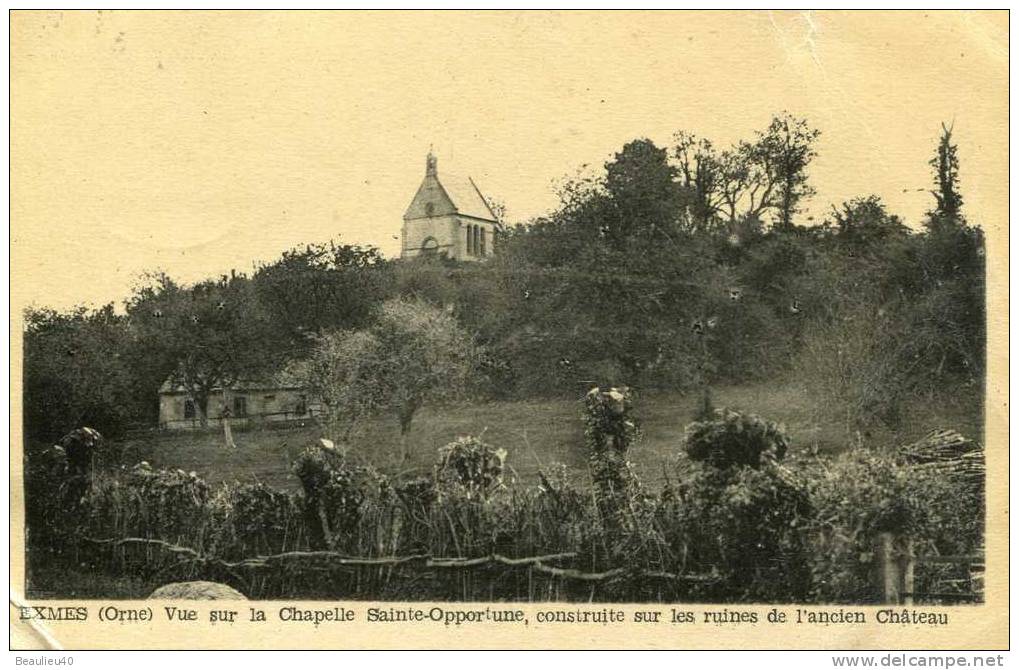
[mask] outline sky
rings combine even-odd
[[[722,146],[750,136],[783,109],[806,119],[822,132],[809,176],[817,191],[806,215],[820,221],[835,203],[875,193],[913,228],[931,205],[929,165],[942,122],[954,122],[967,217],[993,234],[1007,235],[1008,155],[1008,17],[1006,12],[359,12],[15,12],[11,19],[11,227],[13,307],[121,303],[144,273],[160,270],[186,283],[270,261],[294,246],[330,240],[379,246],[389,257],[398,254],[402,216],[424,174],[425,154],[433,146],[440,170],[472,176],[484,193],[505,203],[509,222],[525,221],[556,207],[555,183],[583,168],[597,170],[629,140],[646,137],[666,147],[677,130],[689,130]]]

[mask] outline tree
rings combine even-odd
[[[934,173],[935,208],[927,213],[920,260],[927,291],[917,306],[917,343],[924,346],[915,353],[918,359],[937,360],[932,377],[939,380],[945,372],[960,374],[974,384],[983,377],[986,330],[986,283],[985,242],[982,230],[977,226],[969,226],[962,211],[963,200],[959,185],[960,166],[956,146],[952,140],[952,126],[942,125],[942,131],[935,154],[930,163]]]
[[[269,344],[272,335],[268,321],[257,300],[251,281],[241,275],[224,276],[217,280],[207,280],[191,286],[179,285],[165,275],[156,275],[150,284],[139,288],[127,304],[128,315],[140,341],[139,345],[150,359],[164,371],[170,382],[186,389],[194,401],[201,425],[207,424],[209,398],[215,389],[222,389],[225,401],[229,389],[240,380],[253,378],[279,367],[282,361],[272,359]]]
[[[925,248],[922,260],[926,277],[935,283],[955,280],[983,282],[984,270],[984,241],[982,231],[977,226],[969,226],[962,211],[963,199],[959,190],[959,163],[956,146],[952,141],[952,127],[942,124],[942,133],[934,156],[929,163],[933,169],[935,188],[932,192],[936,201],[935,208],[927,213],[925,223]]]
[[[142,411],[135,389],[135,383],[125,359],[130,343],[130,334],[124,319],[114,313],[112,304],[95,310],[79,307],[63,314],[49,309],[30,309],[25,313],[24,354],[24,412],[26,433],[31,439],[54,440],[71,430],[85,426],[94,427],[105,435],[115,437],[125,429],[128,422]]]
[[[889,214],[879,197],[873,195],[865,198],[856,198],[842,204],[841,208],[832,208],[833,219],[829,224],[838,242],[856,253],[867,253],[881,250],[882,246],[889,242],[904,239],[910,232],[897,215]]]
[[[814,194],[814,190],[807,180],[807,168],[817,153],[813,146],[820,132],[810,128],[805,120],[784,114],[773,118],[767,129],[757,132],[754,141],[741,141],[721,152],[716,151],[711,142],[682,131],[675,135],[673,154],[677,162],[680,181],[688,194],[690,214],[696,228],[705,228],[716,218],[730,225],[750,221],[762,221],[767,213],[773,214],[776,228],[788,229],[803,200]]]
[[[695,230],[707,231],[721,211],[722,197],[720,190],[720,182],[722,178],[722,165],[720,159],[711,142],[684,131],[678,131],[674,137],[673,154],[678,164],[678,174],[681,183],[686,192],[688,215]],[[735,218],[735,213],[731,213],[731,218]]]
[[[957,154],[957,147],[952,141],[953,126],[942,125],[942,132],[935,155],[928,163],[934,169],[935,181],[935,188],[932,192],[936,200],[936,208],[928,214],[928,227],[933,229],[941,225],[964,225],[961,211],[963,200],[959,190],[959,162]]]
[[[774,194],[775,226],[786,231],[793,226],[793,217],[799,210],[800,203],[815,193],[815,189],[809,184],[806,171],[812,159],[817,155],[813,145],[821,132],[810,128],[806,121],[787,114],[774,117],[766,132],[760,133],[751,153],[765,176],[765,181]]]
[[[407,439],[415,412],[426,403],[440,403],[464,396],[476,378],[480,356],[471,336],[463,330],[449,313],[421,302],[396,299],[383,304],[376,322],[368,328],[358,331],[338,331],[320,336],[310,358],[297,366],[297,372],[311,392],[320,397],[347,438],[364,418],[384,413],[393,413],[399,422],[402,455],[405,460],[409,455]]]
[[[511,230],[502,242],[500,254],[484,271],[501,275],[495,288],[505,294],[490,302],[504,307],[507,316],[495,328],[479,326],[478,331],[495,335],[486,339],[506,362],[507,377],[527,391],[538,393],[576,389],[586,383],[689,385],[705,377],[703,323],[722,324],[713,334],[735,328],[735,319],[719,321],[720,309],[733,304],[729,289],[735,285],[729,269],[715,262],[717,241],[713,236],[721,196],[711,189],[717,164],[709,144],[680,133],[673,155],[677,165],[669,165],[669,153],[646,140],[630,141],[605,167],[605,174],[569,182],[560,193],[561,207],[548,217]],[[732,310],[736,319],[747,310]]]
[[[675,232],[682,205],[682,191],[677,179],[677,171],[669,162],[667,149],[660,148],[648,139],[638,139],[626,144],[605,167],[604,189],[607,195],[606,207],[602,208],[600,227],[609,242],[618,246],[635,239],[647,240]]]
[[[282,357],[293,358],[306,354],[313,344],[312,335],[329,330],[344,329],[358,329],[366,325],[385,292],[387,283],[386,263],[377,249],[371,246],[345,245],[330,242],[288,250],[275,262],[259,267],[252,280],[259,301],[272,325],[276,340],[274,344]]]

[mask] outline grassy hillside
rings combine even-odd
[[[435,462],[436,449],[462,434],[482,435],[486,441],[509,452],[508,463],[519,479],[529,483],[539,468],[558,461],[581,473],[586,469],[580,398],[486,403],[447,408],[423,408],[415,419],[411,434],[412,458],[405,465],[399,459],[398,430],[395,420],[379,419],[368,425],[350,449],[352,455],[371,462],[387,473],[424,472]],[[289,465],[304,447],[326,434],[317,424],[283,429],[235,430],[236,451],[225,449],[221,430],[198,432],[150,432],[136,435],[118,445],[123,464],[146,460],[155,467],[179,468],[197,473],[211,482],[256,480],[282,488],[297,488],[297,480],[290,474]],[[817,449],[822,452],[839,451],[852,440],[838,420],[816,417],[810,395],[791,383],[718,388],[714,393],[715,405],[737,407],[786,424],[796,449]],[[697,409],[697,396],[658,392],[637,396],[637,409],[644,435],[631,452],[632,463],[645,481],[659,480],[679,449],[685,425],[691,421]],[[918,402],[905,413],[907,418],[899,432],[860,436],[868,443],[878,447],[918,438],[933,428],[950,427],[982,440],[979,401],[964,395],[935,404]]]

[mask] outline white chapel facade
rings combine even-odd
[[[403,218],[401,258],[409,258],[421,255],[445,255],[454,260],[477,261],[493,254],[497,230],[499,223],[484,197],[472,179],[445,175],[440,179],[437,169],[437,159],[430,151],[426,160],[426,174]]]

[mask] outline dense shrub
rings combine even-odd
[[[915,362],[906,360],[905,353],[911,345],[911,332],[903,326],[898,314],[866,303],[844,311],[838,319],[829,323],[815,324],[806,330],[799,362],[800,373],[816,402],[818,416],[838,417],[844,425],[846,438],[876,426],[898,427],[904,402],[913,388],[913,382],[905,370]]]
[[[873,600],[874,543],[878,533],[887,532],[914,539],[914,551],[920,555],[939,554],[964,554],[976,551],[982,542],[983,518],[980,505],[970,507],[964,504],[972,499],[972,493],[937,472],[911,466],[894,453],[883,453],[857,448],[843,453],[829,462],[815,464],[810,470],[811,493],[817,510],[810,534],[812,541],[813,599],[824,602],[867,602]]]
[[[782,460],[786,453],[789,441],[783,427],[754,415],[723,408],[716,411],[712,420],[694,422],[687,427],[685,437],[685,450],[691,460],[704,462],[717,468],[736,466],[760,467],[768,462]]]
[[[294,463],[293,469],[304,490],[304,510],[306,522],[311,532],[310,540],[313,547],[337,549],[341,547],[349,547],[354,538],[366,499],[372,493],[378,494],[380,490],[389,491],[389,484],[386,478],[369,465],[358,465],[347,461],[345,457],[334,449],[321,445],[315,445],[306,449]]]
[[[667,539],[674,570],[680,573],[718,572],[722,578],[720,582],[697,587],[691,595],[699,599],[727,601],[803,601],[810,590],[810,573],[807,567],[809,550],[805,543],[804,531],[813,516],[811,502],[805,485],[789,471],[775,464],[770,463],[758,469],[740,465],[722,469],[703,464],[694,464],[681,480],[668,488],[659,507],[657,521]]]
[[[829,467],[817,468],[812,494],[819,511],[814,530],[814,552],[812,564],[814,597],[822,601],[869,602],[874,596],[871,576],[874,568],[874,539],[879,531],[907,527],[921,523],[922,509],[909,493],[909,474],[887,457],[857,449],[838,458]]]
[[[690,460],[678,481],[665,489],[656,519],[666,539],[678,572],[719,572],[722,580],[696,589],[692,595],[713,600],[803,600],[810,588],[804,532],[813,515],[808,489],[801,479],[777,462],[784,457],[789,441],[781,427],[755,416],[724,409],[716,411],[714,419],[689,425],[685,437],[685,454]]]
[[[634,531],[634,521],[631,503],[639,490],[639,482],[627,458],[629,449],[639,433],[638,427],[632,415],[633,399],[630,390],[624,387],[607,389],[593,388],[587,393],[584,400],[585,441],[589,454],[589,465],[595,492],[595,498],[604,523],[612,530]]]
[[[97,477],[82,504],[87,514],[81,531],[94,538],[125,537],[155,538],[201,550],[217,533],[211,508],[214,493],[207,483],[193,472],[187,473],[181,470],[154,470],[145,461],[132,468],[123,470],[114,476]]]
[[[26,451],[25,486],[26,541],[30,552],[37,550],[42,551],[54,548],[61,549],[65,537],[75,526],[81,499],[79,481],[72,480],[66,454],[62,447],[54,445],[45,447],[29,447]]]
[[[476,438],[468,436],[459,438],[453,442],[439,449],[439,463],[437,469],[437,479],[446,489],[450,486],[461,488],[467,497],[487,497],[497,488],[503,485],[504,464],[507,453],[504,449],[496,449]]]
[[[303,528],[299,507],[300,502],[295,495],[274,489],[262,483],[253,483],[231,488],[225,501],[230,512],[224,520],[223,536],[230,540],[223,550],[234,549],[230,553],[239,558],[245,556],[280,553],[301,544]]]

